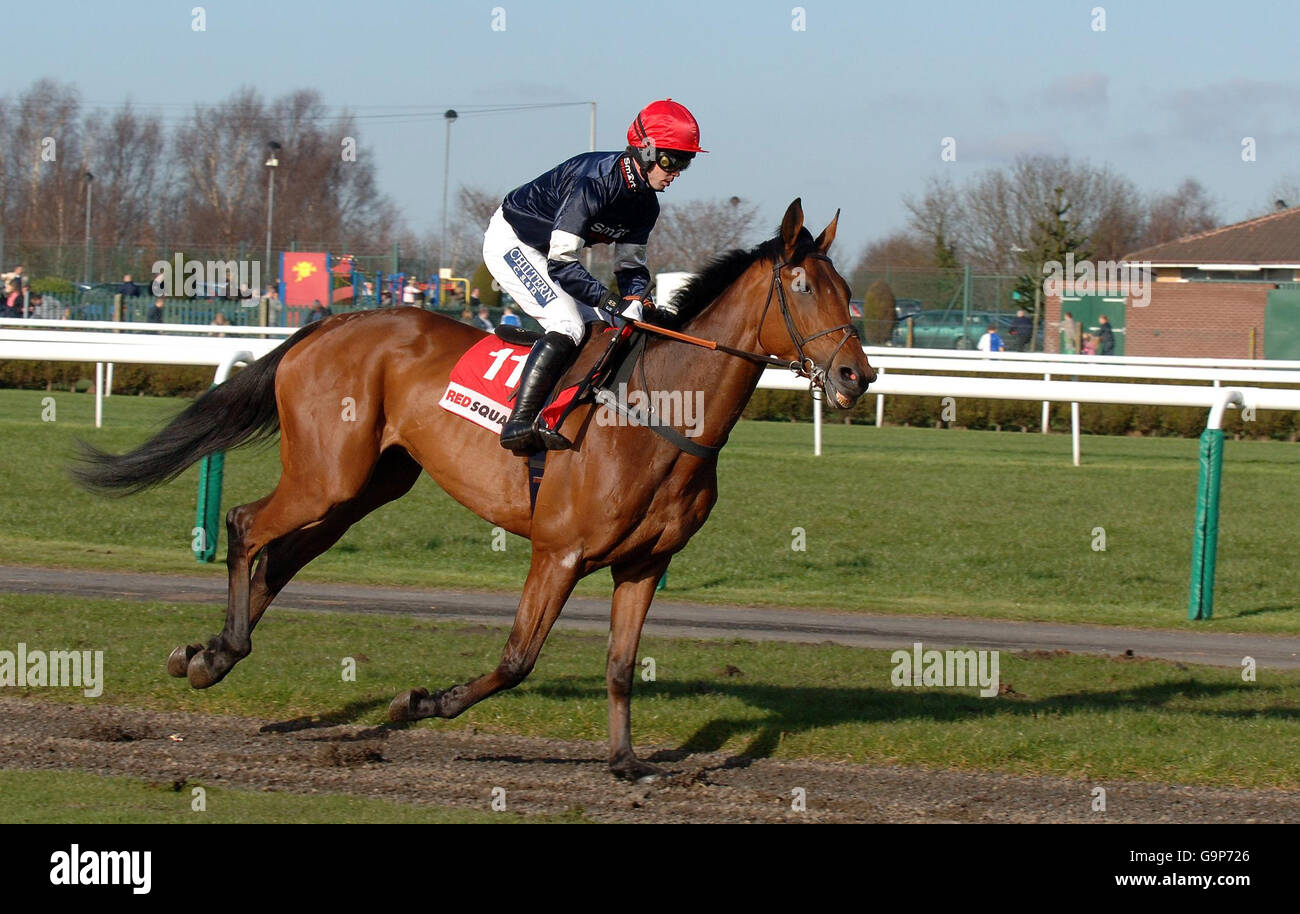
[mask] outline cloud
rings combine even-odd
[[[1052,82],[1042,93],[1041,98],[1049,107],[1059,109],[1062,105],[1074,110],[1081,108],[1095,109],[1105,107],[1108,103],[1108,92],[1109,76],[1093,70],[1066,75]]]
[[[1247,135],[1287,136],[1293,132],[1295,110],[1300,109],[1300,85],[1235,78],[1198,87],[1172,90],[1157,95],[1149,109],[1154,113],[1162,113],[1171,132],[1180,136],[1204,136],[1209,125],[1240,131]]]

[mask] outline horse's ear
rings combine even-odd
[[[823,253],[826,253],[836,237],[837,224],[840,211],[838,208],[835,215],[828,225],[818,237],[815,242],[817,249]]]
[[[785,259],[789,260],[793,255],[798,238],[803,225],[804,218],[800,198],[796,198],[789,206],[783,218],[781,229],[781,237],[784,244]]]

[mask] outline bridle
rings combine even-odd
[[[786,262],[777,262],[773,269],[773,279],[759,324],[758,337],[759,348],[764,349],[761,336],[774,291],[791,341],[796,348],[797,360],[787,365],[795,375],[809,378],[811,390],[820,387],[824,392],[826,376],[840,351],[850,339],[860,339],[858,331],[851,322],[823,330],[806,337],[799,332],[788,304],[783,283],[781,281],[781,270],[790,264]],[[803,351],[806,344],[820,337],[844,331],[844,336],[822,365],[818,365]],[[805,259],[818,259],[830,263],[830,258],[818,251],[805,255]]]
[[[791,341],[795,347],[797,358],[792,361],[726,346],[720,343],[715,345],[718,350],[761,364],[785,368],[797,376],[810,379],[810,390],[818,388],[825,390],[825,380],[835,358],[850,339],[861,339],[857,329],[851,322],[820,331],[809,336],[803,336],[796,327],[781,279],[781,270],[792,264],[787,261],[779,261],[774,264],[772,278],[759,324],[758,337],[759,348],[764,350],[761,334],[774,297],[777,301]],[[843,330],[844,336],[824,362],[819,364],[805,354],[805,345],[816,339]],[[830,262],[830,258],[819,251],[806,254],[804,259],[817,259]]]

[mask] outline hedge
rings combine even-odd
[[[214,369],[204,366],[143,365],[118,363],[114,365],[113,394],[161,396],[197,396],[211,385]],[[95,363],[23,361],[0,361],[0,388],[10,388],[44,390],[84,390],[93,387]]]

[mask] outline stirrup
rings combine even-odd
[[[573,443],[561,434],[558,430],[552,429],[547,425],[544,418],[539,414],[535,427],[535,433],[543,448],[547,450],[566,450],[573,448]]]

